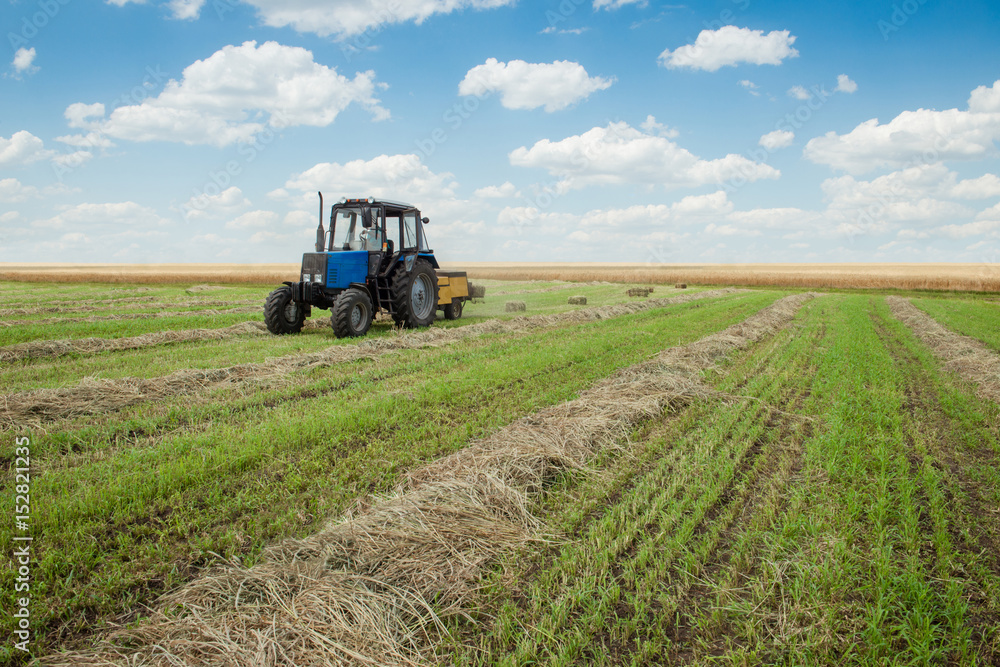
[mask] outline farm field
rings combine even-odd
[[[407,333],[379,321],[364,340],[336,340],[321,310],[298,336],[272,337],[257,326],[268,285],[4,283],[0,306],[0,427],[4,432],[4,497],[15,496],[13,441],[31,437],[32,648],[43,664],[553,664],[998,664],[1000,648],[1000,407],[989,392],[1000,347],[1000,310],[995,295],[871,292],[815,294],[793,289],[676,289],[659,283],[645,300],[597,276],[586,282],[484,279],[486,302],[469,304],[462,319]],[[908,306],[976,346],[976,354],[957,366],[901,317]],[[15,607],[13,569],[0,574],[4,609]],[[523,316],[503,312],[507,299],[527,303]],[[11,545],[13,526],[4,521],[0,538]],[[585,307],[566,303],[575,294],[588,297]],[[19,664],[7,644],[0,661]]]
[[[1000,292],[1000,267],[994,262],[968,263],[901,263],[667,264],[655,262],[633,263],[571,263],[464,262],[443,264],[443,268],[466,270],[472,279],[519,281],[606,281],[620,283],[765,286],[778,287],[863,289],[944,290],[984,292]],[[210,282],[233,284],[279,283],[284,280],[295,280],[300,264],[114,264],[4,263],[0,268],[0,280],[51,282],[147,283]]]

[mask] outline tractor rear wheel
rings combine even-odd
[[[267,298],[264,309],[264,317],[267,328],[272,334],[279,335],[299,333],[302,329],[305,318],[305,310],[302,304],[296,303],[293,299],[292,287],[285,285],[274,290]]]
[[[462,317],[463,303],[462,299],[456,298],[453,299],[451,304],[446,305],[443,310],[446,319],[451,320],[456,320]]]
[[[432,266],[425,260],[419,259],[414,262],[411,272],[406,271],[404,262],[399,263],[393,273],[391,283],[394,312],[393,318],[396,324],[408,328],[414,328],[428,326],[434,321],[437,309],[438,293],[437,277]]]
[[[363,336],[367,333],[372,323],[374,314],[371,298],[367,292],[358,288],[350,288],[337,296],[332,309],[331,322],[335,335],[340,338]]]

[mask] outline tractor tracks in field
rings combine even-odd
[[[91,651],[53,655],[41,660],[46,665],[105,665],[141,662],[151,666],[225,661],[251,665],[257,656],[275,656],[275,664],[374,663],[388,666],[420,663],[442,627],[440,617],[471,614],[482,573],[517,546],[542,540],[540,521],[530,511],[543,491],[563,470],[585,467],[596,454],[618,446],[636,426],[668,409],[714,395],[698,375],[731,353],[778,333],[812,295],[802,294],[781,299],[738,324],[689,344],[667,349],[652,359],[614,373],[573,399],[519,420],[449,456],[411,472],[394,495],[360,501],[355,511],[337,519],[311,538],[285,541],[266,550],[261,562],[249,569],[230,562],[165,597],[149,619],[113,634]]]
[[[162,311],[150,313],[122,313],[107,315],[80,317],[45,318],[30,320],[18,320],[0,321],[0,328],[24,326],[62,324],[90,323],[105,322],[121,320],[134,320],[179,317],[208,316],[254,313],[262,313],[264,308],[260,306],[248,306],[224,309],[210,309],[179,311]]]
[[[365,339],[355,344],[334,345],[321,352],[289,355],[264,362],[243,364],[215,369],[189,369],[154,378],[84,379],[77,386],[34,390],[0,396],[0,425],[46,422],[59,419],[118,410],[141,402],[200,392],[226,385],[279,378],[298,371],[373,358],[397,351],[454,344],[459,341],[488,334],[504,334],[584,323],[702,299],[735,294],[742,290],[723,289],[637,303],[580,309],[552,315],[540,315],[502,320],[490,320],[450,329],[433,329],[401,332],[389,337]]]

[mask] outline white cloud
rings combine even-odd
[[[627,5],[634,4],[641,8],[645,7],[648,3],[647,0],[594,0],[593,7],[596,10],[600,9],[611,10],[620,8]]]
[[[69,207],[51,218],[32,222],[33,227],[57,229],[70,229],[81,232],[97,227],[124,228],[129,230],[139,227],[148,228],[152,226],[166,225],[170,222],[158,215],[154,210],[131,201],[116,203],[103,203],[99,204],[85,203]]]
[[[389,117],[374,94],[378,86],[371,71],[356,74],[353,80],[338,74],[335,69],[315,62],[312,53],[306,49],[267,42],[259,46],[250,40],[239,46],[226,46],[205,59],[197,61],[185,69],[181,81],[170,80],[158,97],[145,100],[141,104],[118,107],[98,123],[87,119],[103,114],[103,106],[76,103],[66,109],[71,125],[96,129],[112,137],[136,141],[177,141],[189,144],[209,144],[221,146],[248,141],[265,130],[300,125],[324,127],[331,124],[339,113],[353,103],[363,105],[377,120]]]
[[[93,158],[93,153],[85,150],[75,151],[75,152],[56,155],[52,159],[53,163],[63,168],[69,169],[73,169],[82,165]]]
[[[436,14],[447,14],[465,9],[486,10],[515,4],[516,0],[340,0],[333,2],[326,0],[301,0],[291,3],[286,0],[245,0],[256,8],[264,24],[273,27],[291,27],[299,32],[316,34],[320,36],[335,35],[340,38],[358,34],[387,25],[409,22],[421,23]]]
[[[739,81],[738,85],[748,90],[749,93],[754,96],[759,97],[761,93],[759,91],[759,86],[750,80],[745,79]]]
[[[273,211],[263,210],[254,210],[243,214],[225,224],[225,229],[237,230],[260,229],[268,230],[273,229],[278,226],[279,215]]]
[[[0,179],[0,202],[7,203],[20,203],[39,196],[37,188],[24,185],[14,178],[7,178],[5,179]]]
[[[16,211],[9,211],[0,215],[0,223],[6,224],[12,222],[20,217],[20,213]]]
[[[68,145],[80,148],[98,148],[105,149],[114,146],[113,142],[104,135],[98,132],[90,132],[86,134],[67,135],[56,137],[56,141],[64,143]]]
[[[192,20],[198,18],[206,0],[170,0],[168,6],[172,13],[174,18],[180,20]]]
[[[494,58],[488,58],[485,63],[469,70],[459,86],[459,94],[482,96],[494,92],[500,92],[502,105],[509,109],[533,109],[544,106],[545,111],[552,112],[563,109],[587,97],[592,93],[610,87],[615,80],[589,76],[584,67],[578,63],[569,61],[556,61],[552,63],[528,63],[522,60],[513,60],[507,63],[499,62]]]
[[[779,178],[780,171],[733,153],[713,161],[700,159],[667,138],[642,132],[623,122],[614,122],[605,127],[596,127],[584,133],[554,142],[544,138],[530,148],[520,147],[509,154],[511,165],[546,169],[551,175],[561,178],[558,188],[562,191],[596,185],[635,184],[659,185],[665,188],[691,187],[738,178],[753,181],[763,178]]]
[[[17,50],[12,62],[12,66],[16,75],[32,73],[39,69],[32,65],[37,55],[35,48],[26,48],[22,47]]]
[[[24,129],[13,134],[9,140],[0,135],[0,166],[17,166],[27,164],[52,157],[56,152],[44,149],[44,144],[42,140]]]
[[[669,127],[664,124],[658,122],[653,115],[648,115],[645,121],[640,124],[640,128],[648,133],[669,138],[675,138],[679,135],[679,131]]]
[[[980,177],[973,179],[968,179],[957,182],[951,189],[949,194],[953,197],[963,199],[982,199],[1000,195],[1000,178],[993,174],[987,173]]]
[[[795,85],[788,90],[787,93],[789,96],[799,100],[807,100],[811,98],[812,94],[806,89],[800,85]]]
[[[654,225],[668,220],[671,215],[671,207],[667,205],[635,205],[624,209],[592,210],[584,215],[580,222],[581,226],[586,227],[613,228],[626,227],[631,229],[643,225]]]
[[[777,130],[761,135],[758,144],[768,150],[771,151],[790,146],[794,140],[794,132],[783,130]]]
[[[589,30],[589,27],[566,29],[558,29],[554,26],[550,26],[541,30],[539,34],[567,34],[580,35]]]
[[[99,120],[105,115],[105,106],[101,103],[96,103],[88,105],[83,103],[73,103],[67,107],[63,115],[67,119],[69,127],[81,129],[94,129],[99,124]]]
[[[884,125],[874,118],[864,122],[847,134],[839,135],[832,131],[808,141],[803,156],[816,163],[823,164],[855,174],[860,174],[881,167],[898,168],[920,163],[932,163],[947,160],[978,160],[996,155],[995,141],[1000,138],[1000,79],[990,89],[980,85],[970,96],[967,111],[952,109],[941,111],[922,109],[903,112]]]
[[[516,196],[517,192],[516,187],[508,181],[499,186],[493,185],[477,189],[473,192],[475,197],[487,199],[492,198],[508,198]]]
[[[425,202],[454,199],[457,185],[451,173],[436,174],[421,162],[420,157],[414,154],[399,155],[381,155],[367,161],[359,159],[342,164],[336,163],[320,163],[288,180],[284,189],[302,192],[311,210],[314,206],[316,192],[322,189],[338,200],[340,196],[354,197],[377,197],[407,201],[413,204],[426,207]]]
[[[773,31],[765,35],[762,31],[728,25],[715,30],[702,30],[693,44],[682,46],[672,52],[668,49],[663,51],[658,58],[661,65],[671,69],[684,67],[714,72],[724,66],[733,66],[742,63],[779,65],[785,59],[799,56],[798,51],[791,46],[797,39],[786,30]]]
[[[838,83],[836,89],[838,92],[853,93],[858,89],[857,83],[852,80],[845,74],[840,74],[837,78]]]
[[[220,219],[234,216],[247,209],[252,204],[238,187],[232,186],[215,195],[201,194],[193,196],[180,207],[187,220],[199,220]]]

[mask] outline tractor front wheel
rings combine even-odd
[[[338,295],[334,303],[331,322],[335,335],[340,338],[363,336],[367,333],[372,323],[374,314],[371,298],[367,292],[357,288],[351,288]]]
[[[437,276],[432,266],[427,261],[420,259],[415,261],[411,271],[407,272],[405,268],[405,262],[400,262],[393,273],[391,283],[394,306],[394,322],[406,328],[428,327],[434,321],[437,308],[438,294]]]
[[[302,329],[305,318],[305,310],[303,305],[294,301],[291,287],[286,285],[274,290],[267,298],[264,309],[264,317],[267,328],[272,334],[279,335],[299,333]]]

